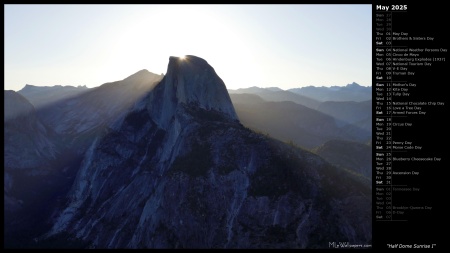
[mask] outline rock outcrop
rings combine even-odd
[[[96,139],[89,147],[67,198],[55,214],[52,228],[38,240],[43,243],[53,240],[78,241],[83,247],[96,248],[328,248],[329,242],[346,241],[355,244],[371,243],[371,190],[356,180],[350,174],[335,168],[316,155],[255,133],[244,127],[239,123],[224,84],[207,62],[195,56],[188,56],[184,59],[170,57],[167,73],[161,82],[110,128],[104,137]]]

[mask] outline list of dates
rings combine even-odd
[[[416,19],[421,10],[410,9],[421,7],[406,5],[374,5],[373,46],[373,155],[374,162],[373,187],[374,222],[396,223],[387,229],[405,233],[412,228],[417,228],[416,224],[438,223],[438,211],[441,205],[435,197],[444,194],[438,179],[447,170],[446,153],[441,147],[446,145],[445,121],[448,116],[446,96],[447,77],[442,71],[448,68],[448,41],[443,33],[437,33],[435,29],[417,29],[417,26],[437,26],[443,24],[429,23],[425,19],[421,22]],[[435,247],[433,239],[428,238],[424,246]],[[390,248],[403,244],[401,239],[399,244],[386,244]],[[413,241],[419,241],[419,235]],[[409,228],[403,230],[401,226]],[[405,234],[402,238],[408,238]]]

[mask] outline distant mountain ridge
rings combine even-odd
[[[328,87],[307,87],[283,91],[282,89],[253,87],[229,91],[232,97],[236,99],[238,110],[244,122],[253,128],[266,132],[284,140],[290,139],[304,147],[309,148],[326,135],[330,136],[334,136],[339,139],[346,139],[365,143],[371,138],[372,124],[372,114],[371,87],[364,87],[353,83],[343,87],[336,86]],[[290,101],[310,108],[316,111],[316,114],[320,112],[332,117],[335,119],[336,127],[340,128],[340,133],[323,132],[321,136],[307,135],[316,139],[314,142],[311,138],[305,137],[301,141],[295,132],[296,130],[289,127],[285,131],[281,130],[273,131],[277,128],[279,129],[283,123],[279,121],[281,124],[276,127],[277,123],[270,121],[258,107],[254,106],[250,109],[248,104],[250,100],[253,103],[262,103],[261,99],[267,102],[285,102]],[[279,119],[283,114],[285,119],[296,118],[300,114],[292,115],[280,109],[277,113]],[[250,118],[256,119],[257,115],[260,115],[259,123],[250,121]],[[253,97],[249,96],[248,101],[241,96],[246,95],[254,95]],[[301,91],[312,91],[299,94],[297,94]],[[354,99],[357,101],[345,101],[348,99]],[[261,98],[258,102],[254,96]],[[309,97],[313,92],[316,95]],[[329,99],[329,101],[323,101],[322,99]],[[305,135],[299,132],[298,135]]]
[[[323,102],[324,101],[352,101],[359,102],[373,99],[372,98],[372,87],[362,86],[354,82],[345,86],[318,87],[316,86],[308,86],[306,87],[289,89],[289,91]]]
[[[35,92],[23,92],[24,96],[28,96],[38,104],[47,104],[38,108],[37,112],[43,122],[52,127],[55,131],[71,141],[79,134],[88,134],[100,131],[113,122],[118,117],[133,106],[134,102],[145,94],[150,90],[162,79],[161,75],[154,74],[146,70],[142,70],[120,81],[106,83],[100,86],[89,89],[70,89],[66,87],[57,87],[53,89],[54,93],[47,92],[48,88],[44,87],[34,87]],[[53,99],[53,103],[47,103],[47,97],[43,96],[46,92]]]
[[[90,89],[85,86],[63,86],[59,85],[53,86],[36,86],[27,84],[22,89],[17,92],[25,97],[38,109],[46,105],[55,103],[60,100],[69,98],[80,94]]]
[[[233,94],[232,92],[231,97],[232,101],[241,122],[248,127],[286,142],[290,142],[304,148],[310,149],[321,145],[330,140],[337,139],[350,140],[364,142],[371,133],[363,130],[350,132],[345,128],[342,128],[342,123],[338,120],[327,114],[293,102],[289,101],[278,102],[266,101],[257,95],[244,93],[242,94]]]
[[[289,91],[285,91],[277,88],[261,88],[254,86],[255,87],[236,89],[238,90],[228,90],[230,94],[241,94],[245,93],[258,95],[262,98],[267,101],[281,102],[282,101],[292,101],[299,104],[315,109],[321,103],[316,100],[303,95],[294,93]]]

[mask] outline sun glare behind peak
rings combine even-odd
[[[184,55],[180,56],[179,57],[180,60],[185,60],[186,58],[186,56]]]

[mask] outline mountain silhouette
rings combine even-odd
[[[346,240],[354,242],[369,242],[371,237],[371,199],[370,189],[357,181],[351,174],[335,168],[316,155],[253,132],[240,124],[224,84],[205,60],[194,56],[183,58],[170,57],[167,73],[159,84],[138,102],[124,117],[117,121],[104,137],[94,140],[86,154],[64,205],[61,205],[51,230],[39,239],[43,242],[50,240],[81,240],[87,247],[98,248],[288,248],[294,247],[307,248],[328,247],[329,240]],[[347,206],[352,206],[351,213]]]
[[[63,99],[37,113],[47,121],[59,136],[64,136],[63,144],[79,151],[80,158],[72,170],[75,174],[65,181],[66,187],[50,187],[46,193],[50,196],[42,203],[47,210],[40,212],[39,222],[29,218],[24,224],[17,216],[15,221],[21,228],[7,238],[9,247],[84,248],[328,248],[330,241],[347,241],[353,244],[371,243],[371,190],[352,173],[333,166],[315,154],[255,132],[243,126],[239,120],[225,85],[208,62],[198,57],[189,55],[184,58],[170,57],[166,74],[158,82],[148,82],[144,71],[118,82],[109,83],[67,99]],[[135,89],[131,96],[123,95],[141,85],[148,90]],[[51,185],[61,178],[55,177],[45,180]],[[63,174],[66,165],[54,168]],[[34,209],[28,208],[30,215],[34,215]]]

